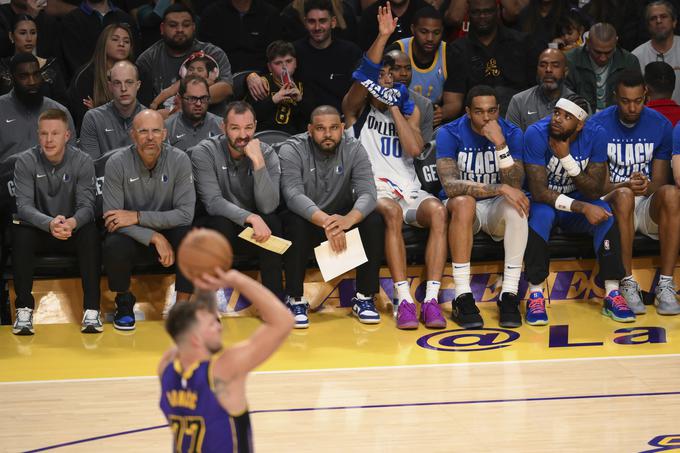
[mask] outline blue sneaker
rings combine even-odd
[[[130,331],[135,329],[135,323],[134,306],[136,299],[134,295],[128,292],[129,293],[120,293],[115,297],[116,309],[113,325],[115,329],[125,331]]]
[[[375,306],[374,302],[372,298],[366,299],[360,299],[355,296],[352,300],[353,304],[352,308],[353,312],[358,318],[361,323],[368,324],[376,324],[380,322],[380,316]]]
[[[526,305],[526,316],[525,314],[526,323],[533,326],[542,326],[548,324],[548,318],[546,310],[544,297],[542,292],[538,291],[531,293]]]
[[[294,328],[299,329],[304,329],[309,327],[309,320],[308,313],[309,305],[307,301],[303,298],[296,299],[287,295],[285,304],[291,312],[294,318]]]
[[[602,314],[609,317],[618,322],[634,322],[636,318],[634,313],[628,306],[624,298],[618,290],[612,290],[604,299],[604,304],[602,310]]]

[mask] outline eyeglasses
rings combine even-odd
[[[157,128],[152,129],[148,129],[142,128],[144,129],[136,129],[136,133],[139,135],[144,135],[148,136],[150,134],[154,136],[158,136],[162,135],[163,131],[163,129]]]
[[[209,102],[211,96],[207,95],[205,96],[198,97],[194,96],[182,96],[182,100],[183,99],[187,102],[193,104],[200,103],[205,104]]]

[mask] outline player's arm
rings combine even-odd
[[[225,376],[244,375],[269,358],[284,341],[292,329],[294,321],[290,312],[272,292],[253,279],[235,270],[224,271],[216,267],[215,276],[205,275],[195,283],[198,288],[209,290],[222,287],[229,287],[233,288],[250,301],[258,312],[263,322],[250,338],[231,347],[217,359],[215,374]]]
[[[605,183],[608,178],[608,164],[605,162],[590,162],[584,171],[580,172],[577,176],[572,177],[577,188],[582,194],[588,198],[595,199],[600,198],[604,193]]]
[[[471,196],[477,199],[493,197],[501,194],[500,190],[503,184],[485,184],[474,181],[460,179],[460,171],[457,162],[452,158],[445,157],[437,159],[436,163],[438,175],[442,185],[448,198],[453,198],[458,196],[467,195]]]
[[[657,159],[653,159],[652,162],[652,172],[651,170],[652,179],[650,180],[644,195],[649,196],[653,194],[662,186],[668,184],[671,180],[671,169],[669,160]]]
[[[409,157],[416,157],[420,155],[424,146],[423,138],[420,132],[420,112],[417,106],[415,107],[413,113],[406,118],[401,112],[398,105],[388,107],[395,123],[397,132],[403,150]]]
[[[524,179],[524,166],[522,161],[515,160],[512,166],[506,168],[500,169],[500,178],[502,183],[510,186],[517,189],[521,189]]]

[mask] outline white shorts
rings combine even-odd
[[[494,241],[502,241],[504,238],[506,224],[503,215],[503,211],[499,205],[504,201],[504,197],[497,196],[492,198],[477,200],[476,205],[475,219],[473,225],[473,235],[482,231],[491,236]],[[447,204],[448,199],[443,203]]]
[[[418,208],[423,201],[429,198],[436,198],[431,194],[423,190],[412,190],[405,193],[403,198],[395,193],[392,187],[380,181],[376,181],[377,195],[377,199],[386,198],[396,201],[402,209],[404,222],[409,225],[419,227],[423,227],[417,223],[416,215]]]
[[[652,220],[650,212],[652,199],[654,195],[646,196],[635,196],[634,221],[635,230],[655,240],[659,240],[659,226]]]

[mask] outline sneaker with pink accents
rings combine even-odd
[[[618,322],[634,322],[636,318],[634,313],[628,306],[625,299],[618,290],[612,290],[604,299],[604,304],[602,310],[602,314],[609,317]]]

